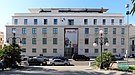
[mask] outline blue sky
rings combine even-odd
[[[125,17],[125,21],[126,19],[125,13],[126,11],[125,4],[130,4],[130,8],[132,7],[131,2],[130,0],[0,0],[0,11],[1,9],[0,16],[0,31],[4,31],[2,32],[6,33],[5,30],[6,29],[5,26],[7,24],[11,24],[12,20],[11,20],[13,15],[15,14],[13,13],[25,13],[29,12],[28,9],[29,8],[101,8],[101,7],[109,9],[108,13],[122,13]],[[134,16],[130,16],[130,22],[128,23],[132,24],[135,24],[135,19],[134,21],[135,16],[134,14]],[[126,21],[125,22],[126,24]]]

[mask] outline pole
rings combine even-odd
[[[102,57],[102,50],[103,42],[102,33],[101,36],[100,41],[101,39],[100,43],[101,47],[101,60],[100,65],[100,69],[103,69]]]

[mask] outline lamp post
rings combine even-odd
[[[100,37],[97,38],[100,39],[100,43],[99,41],[101,50],[100,54],[101,56],[100,61],[101,59],[100,64],[100,69],[103,69],[103,64],[102,61],[103,63],[102,56],[102,48],[105,42],[106,47],[107,46],[109,46],[108,40],[107,40],[106,41],[102,39],[107,39],[105,36],[105,38],[103,37],[104,31],[102,30],[99,31]],[[93,44],[94,47],[98,46],[96,40]]]

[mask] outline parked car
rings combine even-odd
[[[40,61],[49,61],[49,59],[43,56],[37,56],[32,58],[36,58]]]
[[[112,60],[114,61],[119,60],[123,60],[125,58],[118,55],[112,55]]]
[[[66,65],[64,66],[70,65],[70,62],[66,60],[56,59],[50,61],[50,65]]]
[[[87,61],[91,59],[90,58],[84,55],[80,55],[74,54],[72,57],[72,59],[76,61],[79,60],[83,60]]]
[[[68,58],[60,56],[58,57],[53,57],[52,60],[57,59],[65,60],[68,61]]]
[[[47,60],[41,61],[36,58],[32,58],[28,60],[29,65],[41,65],[42,66],[43,65],[47,65],[47,61],[45,61]]]

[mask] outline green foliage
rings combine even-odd
[[[131,70],[135,70],[135,66],[129,66],[130,71]]]
[[[102,52],[102,63],[104,66],[104,68],[108,68],[110,64],[114,58],[112,58],[112,56],[111,52]],[[98,56],[96,59],[96,64],[99,68],[101,60],[101,56]]]
[[[4,47],[0,52],[1,56],[0,54],[0,57],[5,60],[7,65],[5,66],[11,67],[13,63],[15,65],[16,62],[20,63],[21,62],[21,58],[20,53],[21,55],[21,50],[18,44],[13,44],[15,45],[5,46]]]

